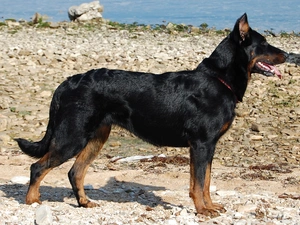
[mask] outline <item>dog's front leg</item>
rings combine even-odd
[[[204,144],[199,141],[195,141],[197,142],[191,143],[190,150],[190,197],[193,199],[197,213],[213,217],[219,216],[219,211],[224,211],[224,207],[221,205],[212,203],[209,190],[210,186],[211,168],[211,164],[214,152],[215,145],[208,144]]]

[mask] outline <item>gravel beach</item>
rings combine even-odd
[[[237,116],[231,128],[220,141],[217,147],[212,172],[212,197],[214,201],[224,204],[227,212],[216,218],[209,218],[195,214],[194,206],[188,195],[189,181],[188,149],[172,148],[158,148],[143,142],[122,129],[115,127],[104,149],[88,171],[85,182],[88,196],[100,204],[98,208],[87,209],[78,207],[66,174],[74,161],[71,160],[50,172],[41,184],[41,199],[43,204],[26,205],[24,201],[28,185],[31,164],[35,161],[22,153],[12,139],[21,137],[36,141],[42,138],[47,127],[49,106],[53,92],[62,81],[72,75],[85,72],[91,69],[105,67],[117,69],[158,73],[190,69],[194,69],[204,58],[208,57],[225,36],[225,32],[208,31],[200,33],[192,29],[187,32],[179,32],[175,30],[154,30],[136,27],[132,29],[120,29],[105,23],[98,25],[92,24],[58,23],[46,28],[39,28],[16,22],[11,22],[4,26],[0,26],[0,198],[0,224],[170,224],[236,224],[240,225],[253,224],[299,224],[300,218],[300,54],[299,46],[300,37],[295,35],[266,36],[269,43],[290,53],[289,61],[278,66],[283,75],[283,79],[253,74],[243,101],[236,109]],[[143,155],[162,156],[143,160],[119,162],[113,158]]]

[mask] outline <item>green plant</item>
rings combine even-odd
[[[282,31],[280,33],[281,38],[282,37],[290,37],[290,34],[286,33],[288,32]]]
[[[208,24],[207,23],[204,23],[200,24],[200,27],[202,30],[206,30],[208,28]]]
[[[175,30],[179,32],[183,32],[188,30],[188,26],[182,24],[179,24],[175,25]]]
[[[16,21],[16,19],[8,18],[10,19],[5,19],[5,21],[17,22]]]
[[[292,84],[296,83],[296,80],[292,79],[290,79],[288,84]]]
[[[10,111],[12,112],[16,112],[16,107],[10,107]]]
[[[20,110],[19,115],[23,116],[27,115],[31,115],[31,112],[29,111],[21,111]]]
[[[45,28],[50,27],[50,23],[46,21],[43,20],[43,18],[40,18],[38,19],[37,28]]]
[[[14,34],[18,32],[18,30],[11,30],[7,32],[10,34]]]

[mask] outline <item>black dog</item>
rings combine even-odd
[[[70,182],[79,205],[85,207],[93,207],[98,205],[86,197],[84,190],[84,177],[89,166],[98,154],[108,137],[113,123],[128,130],[144,140],[158,146],[190,147],[190,196],[194,202],[197,213],[213,216],[217,216],[219,211],[225,211],[222,205],[212,203],[209,191],[210,183],[211,167],[216,144],[219,139],[229,128],[235,116],[235,109],[237,102],[242,101],[247,85],[253,72],[268,76],[276,74],[281,77],[280,71],[273,65],[285,62],[287,53],[268,44],[264,37],[249,27],[245,13],[236,23],[232,32],[222,41],[209,58],[204,59],[197,69],[190,71],[170,72],[159,75],[154,74],[119,70],[99,69],[76,75],[69,78],[60,85],[55,92],[50,107],[50,118],[46,133],[43,139],[38,142],[30,142],[23,139],[16,139],[23,152],[32,157],[42,158],[31,166],[31,173],[30,184],[26,198],[26,203],[39,202],[39,192],[40,182],[49,171],[73,157],[77,158],[68,174]]]

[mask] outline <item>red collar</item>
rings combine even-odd
[[[236,98],[236,102],[240,102],[239,101],[237,97],[233,91],[230,85],[228,84],[222,79],[218,77],[218,80],[222,83],[234,94]]]
[[[218,77],[219,81],[224,84],[227,88],[233,92],[232,88],[222,79]]]

